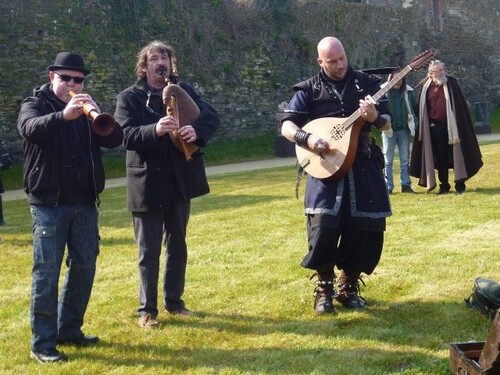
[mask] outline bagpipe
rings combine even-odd
[[[200,115],[200,111],[197,105],[187,92],[178,85],[178,74],[176,65],[174,61],[172,61],[172,72],[170,77],[165,77],[166,85],[162,93],[162,99],[166,109],[166,114],[175,117],[179,123],[179,127],[192,124]],[[174,132],[169,132],[172,141],[178,150],[184,154],[186,160],[188,161],[192,159],[191,155],[200,148],[196,144],[187,142],[182,138],[177,130],[172,131]]]

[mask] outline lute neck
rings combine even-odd
[[[379,103],[377,102],[393,87],[411,71],[412,69],[410,65],[408,65],[396,74],[394,76],[390,81],[375,94],[372,97],[375,103]],[[344,128],[349,128],[353,124],[361,117],[360,112],[356,110],[352,115],[348,117],[344,123]]]

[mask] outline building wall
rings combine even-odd
[[[297,0],[185,0],[78,0],[71,2],[63,0],[20,0],[0,3],[0,136],[20,147],[20,141],[16,126],[17,112],[24,97],[31,95],[32,89],[48,81],[46,68],[60,51],[74,51],[82,54],[93,72],[86,82],[85,91],[91,94],[106,112],[113,113],[117,94],[134,82],[135,56],[142,46],[155,39],[166,41],[172,44],[178,54],[180,78],[193,83],[200,93],[217,107],[223,124],[215,139],[233,139],[274,131],[276,127],[276,110],[279,103],[291,99],[293,84],[317,72],[316,44],[325,35],[336,35],[343,41],[351,64],[360,69],[408,64],[414,56],[429,48],[437,48],[450,73],[459,79],[469,101],[489,101],[495,105],[500,105],[498,32],[500,5],[499,0],[407,0],[321,1]],[[414,85],[425,75],[425,71],[411,72],[407,79]]]

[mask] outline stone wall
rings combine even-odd
[[[192,82],[201,94],[217,108],[223,123],[215,140],[232,139],[265,133],[276,129],[276,108],[279,103],[291,99],[293,84],[317,72],[316,44],[325,35],[335,35],[342,39],[351,64],[360,69],[406,64],[416,55],[430,47],[437,48],[449,71],[461,81],[467,97],[472,101],[489,100],[497,106],[500,102],[498,32],[500,4],[497,0],[459,0],[444,2],[444,31],[428,30],[425,20],[428,15],[425,6],[432,0],[406,1],[248,0],[80,0],[18,0],[0,3],[0,135],[19,148],[20,142],[16,127],[17,113],[22,99],[31,94],[33,88],[47,81],[47,68],[59,51],[74,51],[83,55],[92,71],[84,87],[100,104],[103,111],[114,113],[116,94],[134,82],[135,56],[142,46],[155,39],[170,42],[178,53],[180,78]],[[424,76],[425,72],[413,72],[408,78],[413,85]]]

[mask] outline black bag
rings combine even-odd
[[[487,316],[492,320],[493,320],[497,309],[500,309],[500,284],[491,280],[477,277],[474,281],[474,285],[470,296],[465,299],[465,303],[469,306],[479,311]]]
[[[10,151],[8,146],[6,142],[2,141],[0,141],[0,171],[2,171],[10,168],[14,164],[14,160],[13,155]]]

